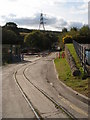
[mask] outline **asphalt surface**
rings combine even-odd
[[[40,90],[39,92],[28,80],[27,81],[23,75],[22,75],[24,70],[26,66],[24,66],[24,67],[18,70],[17,73],[16,77],[18,81],[18,82],[22,88],[24,92],[25,92],[32,103],[34,105],[35,109],[37,109],[40,115],[44,118],[67,118],[66,114],[63,113],[62,110],[57,109],[55,105],[49,100],[47,100],[49,99],[45,97],[47,96],[44,96],[41,92],[40,94]],[[30,64],[30,66],[33,65],[35,64]],[[36,62],[35,63],[36,65]]]
[[[13,64],[3,68],[2,75],[2,118],[35,118],[35,116],[31,109],[25,100],[17,86],[14,79],[13,75],[15,70],[19,69],[24,63],[20,64]]]
[[[86,104],[78,99],[77,98],[77,94],[76,96],[70,93],[71,92],[66,90],[68,89],[63,88],[60,83],[56,76],[55,70],[54,69],[53,60],[55,56],[54,54],[48,57],[44,57],[38,61],[36,62],[37,63],[31,66],[28,66],[28,67],[25,71],[26,76],[37,86],[41,89],[45,91],[47,93],[59,103],[63,106],[71,113],[77,118],[88,118],[88,104]]]
[[[40,58],[39,60],[35,61],[36,57],[32,59],[29,57],[24,58],[29,62],[25,62],[20,64],[14,64],[3,68],[2,90],[2,114],[3,118],[35,118],[35,116],[28,104],[25,100],[18,88],[14,79],[14,72],[17,71],[17,75],[16,75],[18,82],[22,88],[24,92],[25,92],[32,103],[41,115],[42,117],[47,118],[68,118],[68,117],[62,110],[58,109],[57,108],[53,103],[42,94],[31,84],[29,83],[31,82],[39,88],[43,90],[44,91],[56,101],[66,109],[77,118],[88,118],[88,105],[81,101],[71,94],[70,93],[69,91],[66,91],[66,89],[62,87],[58,79],[57,79],[53,63],[53,59],[55,58],[55,54],[51,54],[50,56]],[[29,81],[26,80],[23,74],[23,71],[27,77]]]

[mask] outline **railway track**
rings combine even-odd
[[[35,115],[36,119],[38,120],[42,120],[42,119],[39,113],[36,108],[35,108],[26,94],[23,90],[18,81],[16,76],[19,69],[15,71],[13,75],[15,76],[13,76],[17,86],[18,86],[19,89],[21,93],[25,99],[31,109]],[[22,65],[20,69],[27,65],[28,65],[28,63],[24,63],[26,64]],[[31,64],[29,65],[35,64],[35,62]],[[37,61],[36,59],[35,61]]]
[[[18,87],[19,87],[19,89],[21,92],[23,96],[27,102],[34,113],[37,119],[39,120],[43,119],[42,115],[41,115],[39,110],[33,105],[31,101],[27,95],[18,81],[19,81],[17,78],[18,71],[21,69],[22,70],[23,69],[23,73],[22,71],[25,80],[29,82],[32,86],[42,94],[46,97],[44,98],[46,98],[55,105],[56,108],[61,110],[67,115],[69,119],[76,120],[76,118],[62,106],[49,95],[43,90],[41,89],[32,82],[30,80],[26,75],[25,72],[27,68],[31,65],[35,64],[36,62],[35,60],[35,62],[28,64],[28,63],[24,65],[19,69],[15,71],[14,76],[14,78]],[[23,68],[24,66],[26,68]]]

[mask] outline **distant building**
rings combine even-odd
[[[5,26],[7,27],[10,27],[17,28],[17,25],[13,22],[9,22],[8,23],[7,22]]]

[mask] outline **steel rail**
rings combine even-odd
[[[25,72],[28,67],[34,64],[35,64],[36,61],[39,61],[37,60],[33,61],[35,63],[32,63],[25,67],[24,71],[23,69],[23,74],[26,80],[29,80],[27,81],[31,84],[41,93],[53,103],[57,108],[61,109],[64,113],[70,117],[70,119],[75,120],[77,120],[77,117],[76,119],[74,115],[73,115],[66,109],[62,106],[49,95],[43,90],[41,89],[32,82],[30,80],[26,75]],[[16,76],[19,69],[22,69],[20,68],[17,70],[15,71],[14,76],[15,81],[17,85],[23,96],[27,102],[34,113],[36,117],[38,120],[42,120],[43,119],[38,111],[31,102],[27,95],[26,94],[23,90],[18,81]],[[26,65],[28,64],[26,64],[21,67],[24,67]]]
[[[53,102],[56,107],[57,105],[57,108],[61,108],[59,109],[63,110],[64,113],[68,115],[71,119],[76,120],[78,119],[74,117],[76,116],[73,115],[62,106],[49,95],[43,90],[41,89],[32,82],[31,83],[30,79],[26,76],[25,71],[29,66],[27,67],[23,70],[23,74],[24,76],[30,83],[31,84],[40,92],[52,102]]]
[[[18,81],[16,76],[18,71],[19,70],[23,68],[24,66],[28,65],[28,63],[26,63],[23,65],[17,70],[13,73],[13,77],[16,83],[16,84],[24,98],[28,104],[35,115],[37,120],[42,120],[44,118],[41,117],[39,112],[38,111],[31,102],[27,95],[26,94],[23,90]],[[29,66],[35,64],[35,62],[39,60],[39,59],[35,60],[34,59],[33,63],[29,63],[29,65]],[[26,66],[26,68],[27,68],[27,67]]]

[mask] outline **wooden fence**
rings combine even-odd
[[[87,72],[86,59],[86,47],[85,47],[82,45],[73,40],[73,44],[77,54],[80,60],[82,67],[83,65],[84,73]]]

